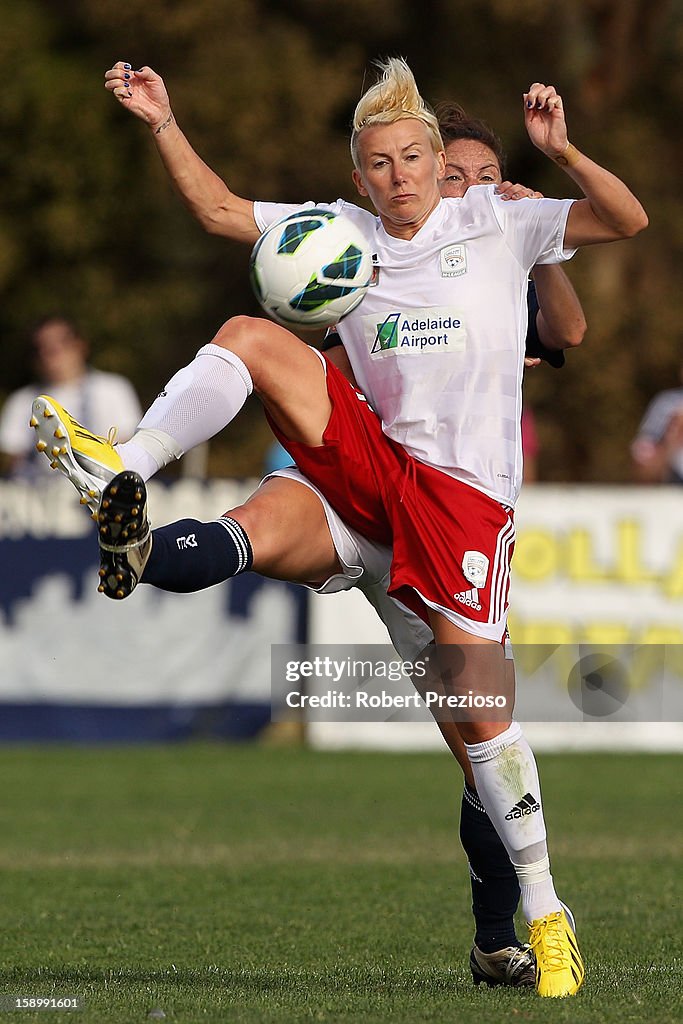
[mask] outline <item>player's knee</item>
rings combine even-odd
[[[272,335],[272,325],[270,321],[243,315],[239,315],[231,318],[223,324],[213,339],[213,344],[234,351],[248,366],[256,359],[270,355],[276,343]]]
[[[260,321],[248,316],[240,315],[231,318],[224,323],[213,338],[212,343],[224,348],[234,350],[238,347],[244,348],[254,344],[257,334],[257,325]]]
[[[231,351],[238,356],[250,372],[255,388],[259,387],[263,371],[270,372],[285,355],[288,337],[297,342],[299,341],[280,329],[269,320],[240,315],[232,318],[222,325],[213,340],[214,344]]]
[[[466,722],[460,722],[458,725],[458,730],[464,743],[471,745],[491,741],[506,730],[510,725],[510,721],[492,722],[471,720]]]

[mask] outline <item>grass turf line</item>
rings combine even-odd
[[[650,755],[548,755],[539,758],[558,890],[574,909],[588,969],[586,986],[574,1000],[541,1000],[533,993],[473,988],[466,964],[472,933],[466,865],[456,834],[461,779],[448,756],[436,754],[324,753],[215,744],[125,748],[1,748],[0,759],[4,790],[0,820],[1,994],[79,996],[87,1008],[68,1019],[76,1023],[144,1021],[155,1006],[177,1022],[445,1022],[550,1021],[605,1024],[680,1021],[681,973],[679,867],[682,849],[680,757]],[[56,1019],[52,1012],[0,1016],[25,1022]]]

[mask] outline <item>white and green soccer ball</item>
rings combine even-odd
[[[250,279],[258,301],[269,316],[285,326],[316,328],[332,326],[357,307],[365,295],[372,277],[372,255],[367,241],[359,228],[345,215],[318,208],[311,208],[288,215],[267,228],[253,248],[250,260]]]

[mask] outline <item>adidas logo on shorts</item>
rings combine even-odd
[[[454,594],[454,599],[460,603],[477,611],[481,611],[482,607],[479,602],[478,589],[474,587],[473,589]]]

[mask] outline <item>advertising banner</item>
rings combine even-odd
[[[44,483],[0,481],[0,739],[143,740],[214,734],[240,737],[254,734],[270,721],[270,643],[298,642],[304,638],[307,598],[304,590],[249,574],[197,594],[170,594],[142,585],[127,599],[118,603],[98,593],[98,554],[95,527],[86,508],[80,507],[70,484],[56,475]],[[150,483],[149,505],[153,526],[183,518],[213,519],[240,502],[253,490],[254,482],[217,481],[206,483],[181,481],[168,485]]]

